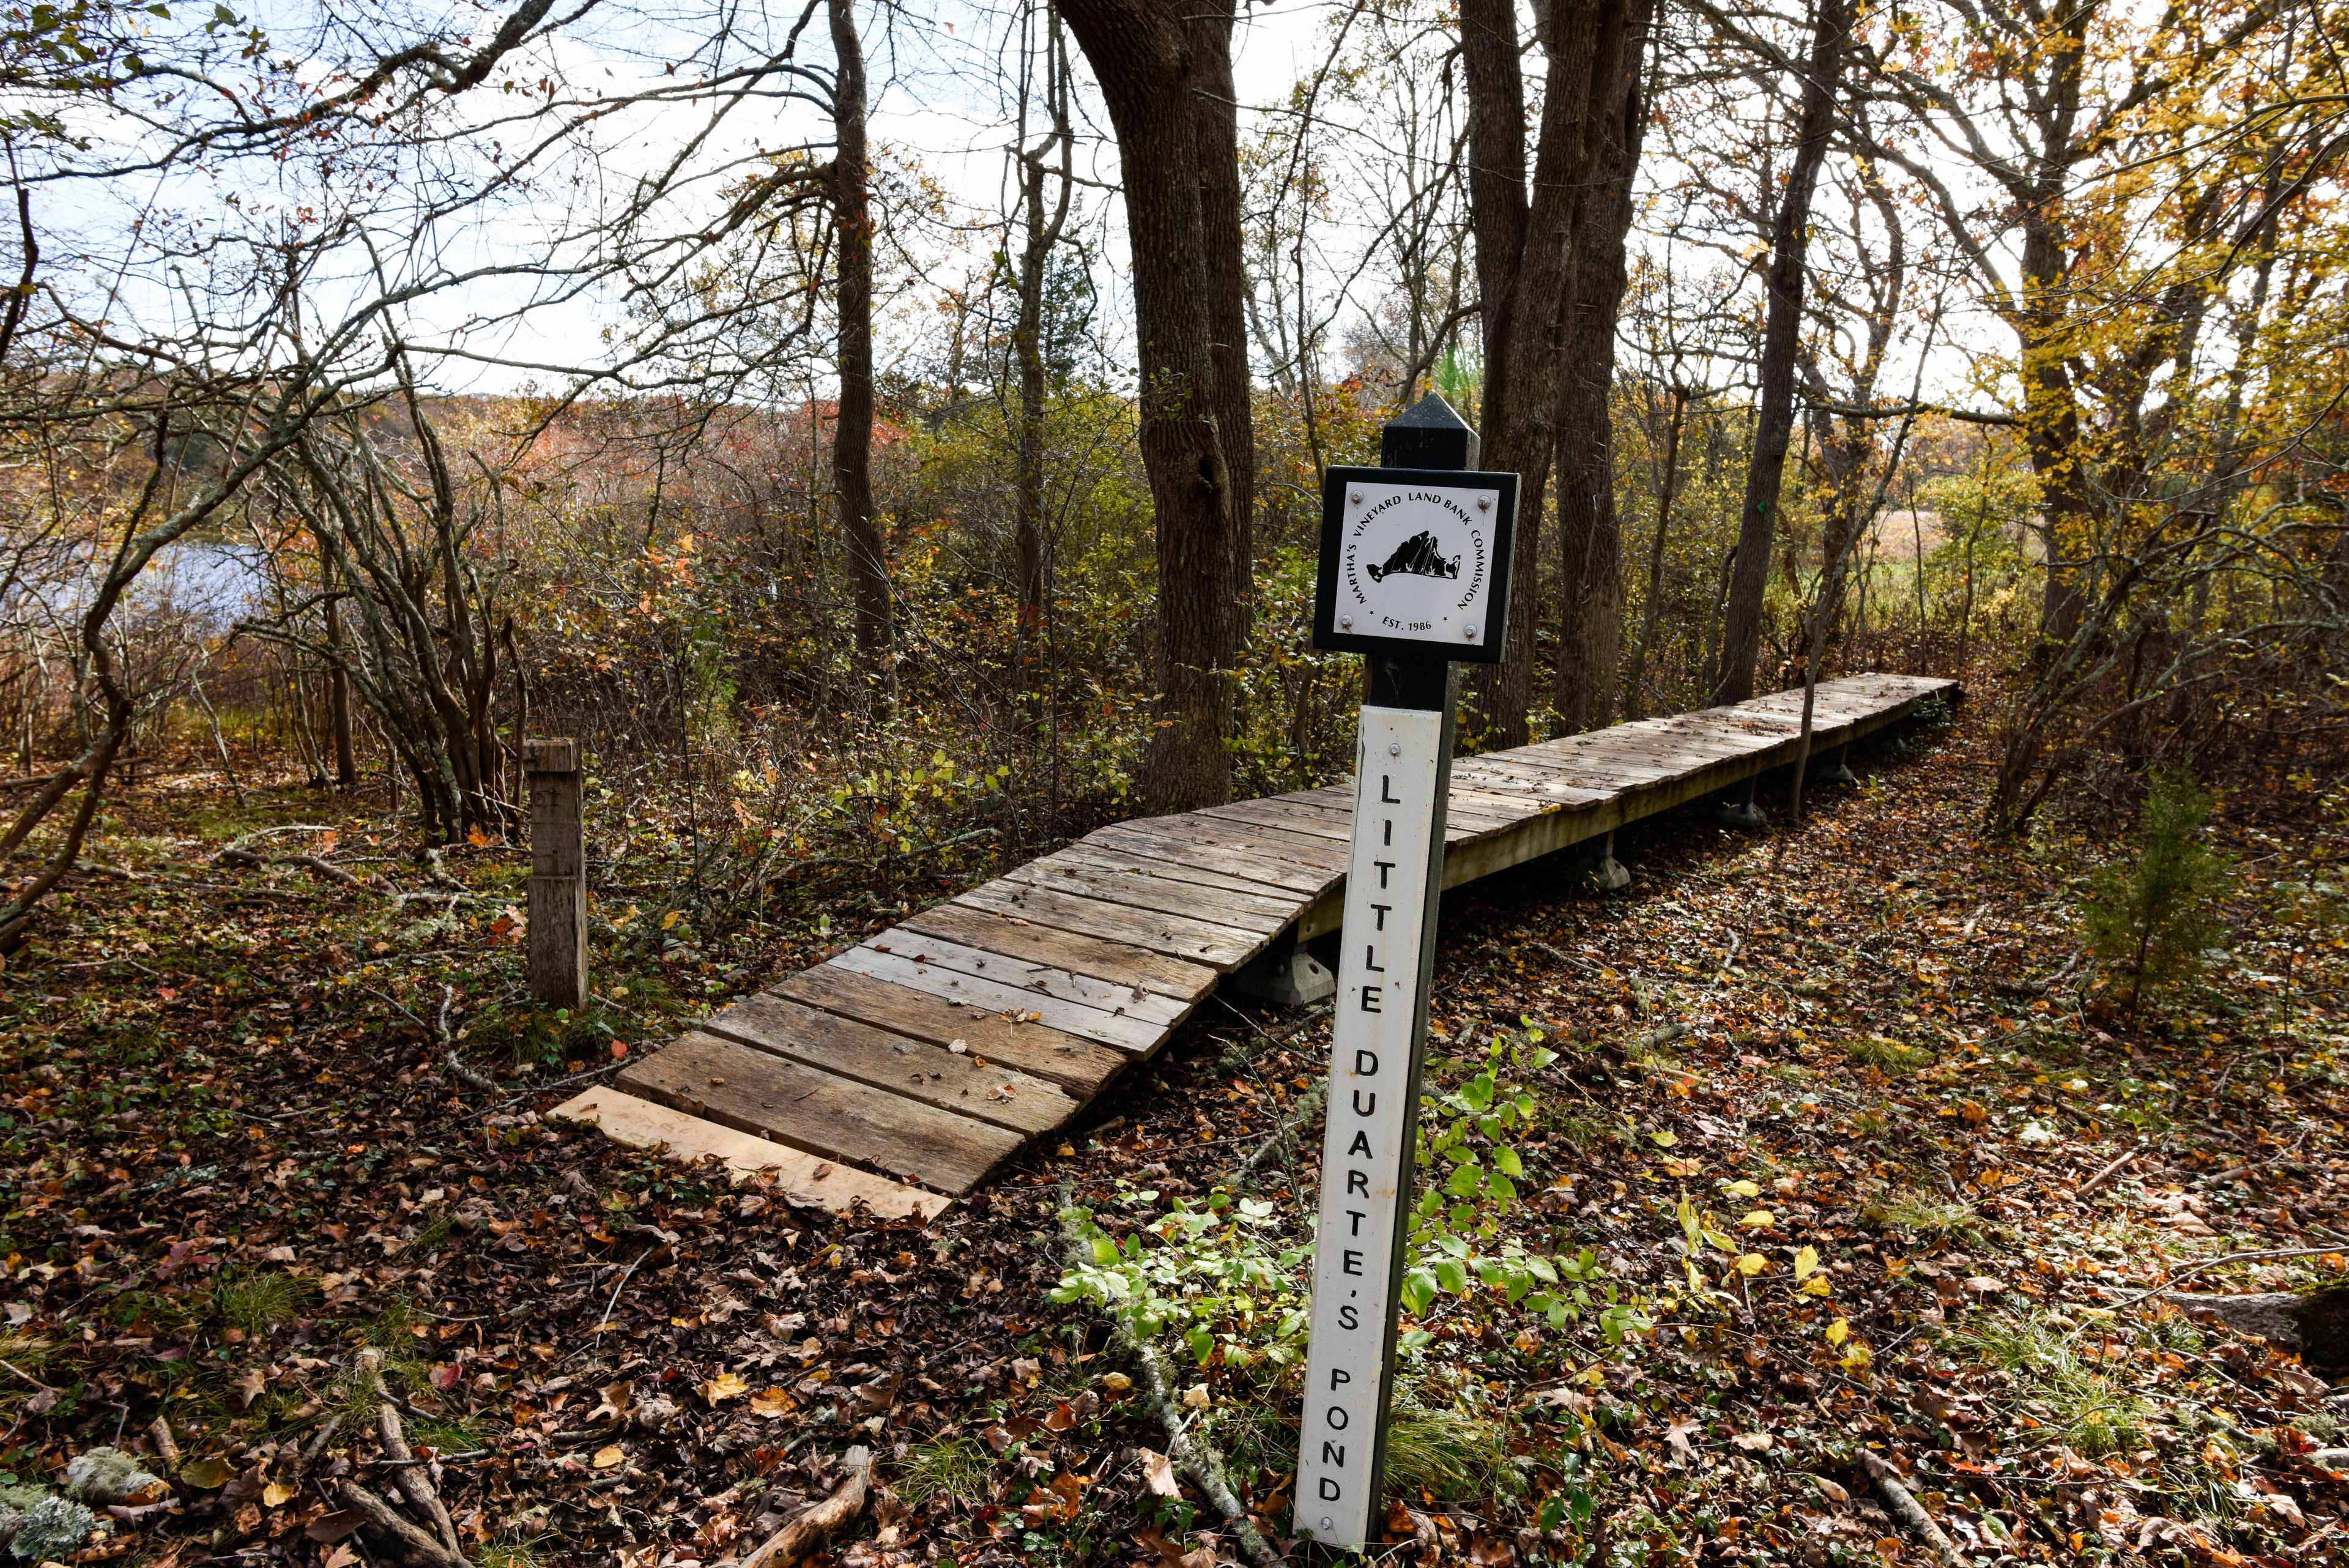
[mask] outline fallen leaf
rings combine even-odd
[[[1975,1293],[1987,1296],[2001,1293],[2009,1288],[2004,1281],[1987,1275],[1975,1275],[1964,1281],[1964,1289]]]
[[[1730,1441],[1739,1449],[1751,1452],[1766,1452],[1772,1448],[1774,1439],[1768,1432],[1757,1431],[1733,1435]]]
[[[264,1505],[275,1509],[298,1495],[298,1488],[277,1481],[271,1481],[264,1486],[262,1495]]]
[[[771,1418],[781,1417],[794,1407],[796,1403],[787,1390],[779,1386],[766,1389],[751,1397],[747,1407],[753,1414]]]
[[[1823,1477],[1813,1477],[1814,1482],[1820,1493],[1831,1502],[1843,1503],[1849,1501],[1849,1492],[1837,1482]]]
[[[623,1449],[616,1444],[601,1449],[594,1455],[592,1462],[594,1468],[600,1469],[617,1469],[625,1460],[626,1456]]]
[[[232,1472],[226,1461],[217,1457],[207,1457],[190,1460],[180,1468],[178,1474],[181,1480],[200,1490],[212,1490],[224,1485]]]
[[[1692,1417],[1671,1419],[1668,1424],[1665,1436],[1668,1445],[1682,1458],[1693,1459],[1694,1450],[1690,1439],[1692,1435],[1702,1433],[1703,1422]]]
[[[1137,1449],[1141,1459],[1146,1489],[1152,1495],[1171,1498],[1179,1496],[1179,1487],[1170,1460],[1166,1456],[1147,1449]]]
[[[746,1379],[732,1372],[721,1372],[701,1385],[700,1392],[707,1402],[714,1406],[741,1396],[748,1391],[750,1386]]]

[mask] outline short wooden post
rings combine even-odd
[[[528,889],[528,986],[533,1000],[553,1007],[578,1009],[587,996],[586,900],[578,745],[572,738],[525,740],[523,757],[530,794],[532,870]]]

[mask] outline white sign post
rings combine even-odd
[[[1405,1273],[1417,1113],[1441,886],[1454,723],[1454,661],[1497,662],[1505,634],[1516,475],[1472,473],[1476,437],[1441,398],[1430,396],[1383,431],[1382,470],[1331,470],[1326,499],[1315,646],[1359,649],[1369,656],[1369,699],[1361,711],[1350,855],[1323,1147],[1309,1344],[1294,1514],[1295,1528],[1322,1544],[1360,1550],[1378,1535],[1402,1278]]]

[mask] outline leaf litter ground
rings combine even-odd
[[[926,1226],[839,1217],[539,1119],[539,1114],[696,1012],[874,924],[851,913],[753,953],[638,931],[599,954],[599,1002],[579,1019],[533,1014],[518,1002],[520,853],[492,844],[425,859],[384,821],[288,788],[243,804],[169,780],[131,795],[41,938],[0,972],[6,1107],[0,1471],[52,1487],[73,1454],[110,1443],[170,1474],[168,1497],[112,1509],[77,1562],[349,1564],[371,1560],[331,1483],[378,1465],[347,1368],[357,1347],[377,1345],[476,1562],[671,1568],[730,1560],[833,1484],[852,1441],[879,1452],[876,1504],[831,1553],[843,1564],[1233,1561],[1236,1539],[1163,1457],[1168,1440],[1086,1306],[1056,1304],[1063,1195],[1154,1245],[1165,1213],[1224,1187],[1265,1205],[1288,1241],[1315,1183],[1313,1127],[1277,1138],[1321,1074],[1327,1021],[1210,1004],[1164,1056],[977,1199]],[[1615,899],[1562,895],[1556,867],[1532,867],[1446,898],[1433,1071],[1456,1085],[1493,1039],[1537,1031],[1560,1056],[1538,1075],[1516,1239],[1561,1253],[1588,1247],[1640,1329],[1612,1344],[1589,1319],[1557,1327],[1491,1295],[1444,1296],[1412,1330],[1388,1552],[1415,1562],[1927,1562],[1868,1488],[1859,1450],[1882,1456],[1969,1557],[2234,1563],[2336,1560],[2349,1460],[2334,1375],[2148,1293],[2207,1259],[2184,1290],[2267,1291],[2339,1277],[2344,959],[2330,892],[2349,839],[2318,801],[2281,782],[2220,829],[2247,866],[2229,912],[2236,942],[2202,984],[2127,1019],[2073,964],[2076,878],[2113,850],[2111,831],[2054,832],[2019,850],[1976,834],[1981,740],[1962,727],[1920,759],[1882,764],[1781,846],[1677,813],[1627,843],[1636,884]],[[1201,1364],[1175,1353],[1186,1418],[1230,1456],[1234,1487],[1278,1541],[1294,1459],[1295,1370],[1235,1330]],[[297,846],[361,879],[355,887],[278,857]],[[264,825],[264,863],[217,852]]]

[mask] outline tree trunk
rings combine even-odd
[[[1614,103],[1630,0],[1557,0],[1549,10],[1544,102],[1528,185],[1521,54],[1514,0],[1462,0],[1461,38],[1469,103],[1470,203],[1482,311],[1485,379],[1479,402],[1484,467],[1521,475],[1507,650],[1500,665],[1475,668],[1465,681],[1464,731],[1484,743],[1512,746],[1526,741],[1538,620],[1541,515],[1557,400],[1557,347],[1575,213],[1602,140],[1594,102]]]
[[[1744,496],[1735,566],[1725,611],[1722,661],[1713,701],[1723,705],[1744,701],[1753,695],[1783,476],[1794,428],[1793,410],[1796,360],[1801,333],[1809,212],[1819,171],[1828,151],[1849,24],[1848,0],[1820,0],[1801,107],[1796,152],[1774,223],[1772,261],[1766,278],[1767,303],[1753,452]]]
[[[837,510],[853,580],[854,653],[868,691],[889,685],[892,635],[890,587],[885,546],[874,511],[870,467],[874,417],[872,323],[872,249],[864,62],[850,0],[829,0],[830,26],[837,62],[833,94],[836,148],[833,198],[838,242],[838,408],[833,434],[833,462]]]
[[[1610,400],[1615,364],[1615,330],[1627,280],[1624,246],[1632,217],[1631,190],[1647,119],[1640,74],[1655,0],[1631,0],[1607,112],[1600,120],[1601,148],[1582,213],[1578,218],[1568,281],[1572,293],[1559,376],[1556,458],[1559,560],[1558,597],[1561,618],[1553,702],[1563,732],[1600,728],[1609,722],[1620,660],[1623,589],[1620,526],[1615,494]]]
[[[1253,618],[1253,494],[1255,461],[1246,303],[1247,296],[1235,83],[1231,53],[1235,0],[1206,0],[1186,12],[1191,53],[1189,102],[1197,154],[1208,294],[1208,325],[1214,373],[1212,411],[1229,477],[1234,582],[1239,590],[1231,635],[1235,649],[1246,642]]]
[[[327,668],[329,718],[337,787],[347,790],[356,786],[357,776],[352,730],[347,676],[340,661],[342,633],[338,606],[330,589],[324,600],[323,608],[326,642],[338,652]]]
[[[1049,139],[1040,150],[1026,147],[1023,99],[1020,157],[1024,243],[1019,279],[1019,322],[1015,337],[1019,381],[1019,419],[1017,456],[1017,546],[1021,628],[1030,642],[1040,637],[1045,612],[1048,567],[1044,500],[1043,451],[1047,369],[1042,341],[1044,296],[1050,255],[1065,227],[1072,186],[1069,161],[1072,140],[1068,109],[1068,74],[1058,10],[1048,10],[1044,99],[1051,123]],[[1061,185],[1057,203],[1048,211],[1045,195],[1048,159],[1056,147],[1061,159]]]
[[[1095,73],[1119,142],[1133,265],[1140,379],[1138,443],[1154,500],[1158,585],[1160,691],[1157,719],[1141,790],[1150,810],[1174,813],[1229,799],[1230,674],[1239,583],[1237,576],[1233,478],[1216,425],[1216,367],[1196,117],[1185,111],[1195,83],[1185,11],[1172,0],[1065,0],[1061,9]]]
[[[1656,524],[1649,559],[1641,626],[1631,665],[1625,680],[1622,704],[1625,720],[1636,721],[1643,717],[1645,672],[1660,613],[1661,587],[1672,510],[1678,489],[1681,448],[1690,395],[1686,388],[1676,384],[1672,389],[1657,506]]]

